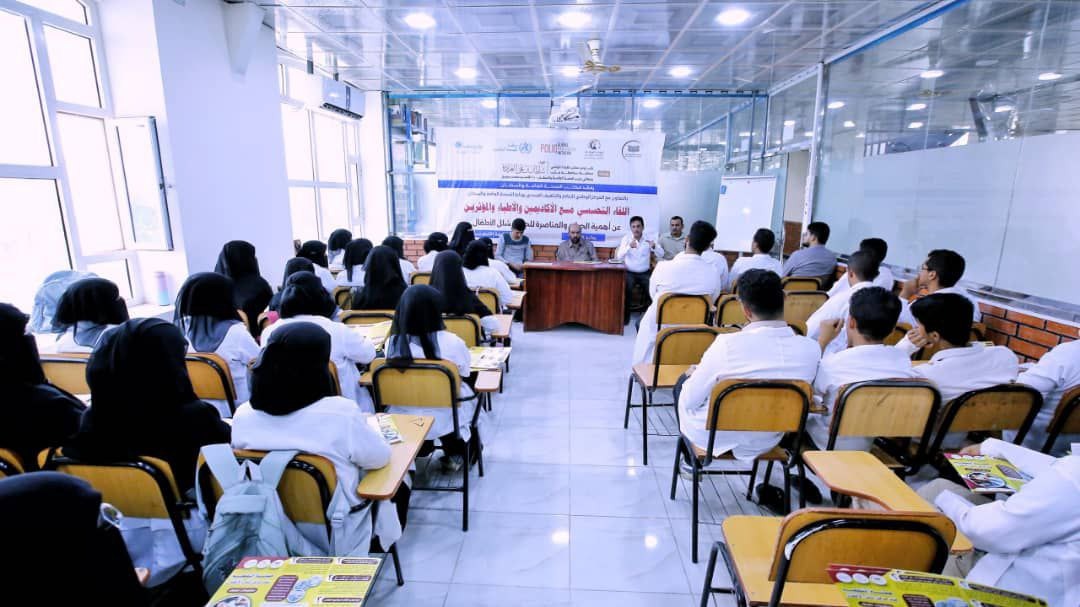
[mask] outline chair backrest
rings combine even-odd
[[[431,272],[423,272],[417,271],[412,274],[410,280],[410,285],[416,285],[420,284],[425,285],[430,284],[431,278]]]
[[[196,396],[201,399],[222,400],[228,403],[230,411],[235,412],[236,404],[235,386],[228,363],[218,355],[211,353],[188,353],[185,358],[188,373]]]
[[[919,438],[921,450],[928,445],[941,401],[940,393],[930,381],[918,379],[885,379],[856,382],[842,387],[834,405],[827,450],[833,450],[837,437],[846,436],[875,437],[904,437]]]
[[[747,431],[795,433],[795,450],[797,451],[811,402],[812,389],[809,383],[799,380],[737,379],[723,380],[714,386],[710,396],[710,407],[706,425],[709,435],[706,465],[711,462],[715,434],[714,430],[725,431]]]
[[[970,334],[970,341],[983,341],[986,339],[987,327],[985,323],[979,322],[973,322]]]
[[[394,310],[353,310],[341,313],[341,322],[347,325],[366,325],[375,324],[389,320],[393,320],[394,314]]]
[[[823,291],[797,291],[786,292],[784,303],[784,320],[791,324],[800,324],[804,327],[808,318],[828,300],[828,294]]]
[[[653,365],[690,365],[699,363],[704,353],[715,340],[716,335],[721,332],[718,328],[703,324],[698,324],[663,328],[657,335],[653,356]],[[724,328],[727,333],[732,328]]]
[[[481,326],[479,316],[475,314],[459,315],[453,315],[445,314],[443,318],[446,329],[461,338],[466,344],[470,348],[479,346],[481,339]]]
[[[902,340],[911,329],[910,325],[906,323],[898,323],[888,337],[884,341],[884,345],[894,346]]]
[[[333,291],[333,298],[338,307],[343,310],[350,310],[352,301],[351,294],[351,288],[347,286],[337,286]]]
[[[716,301],[715,325],[719,326],[741,326],[747,324],[748,320],[745,315],[739,302],[736,295],[732,294],[722,295]]]
[[[930,452],[936,454],[947,433],[958,432],[1016,430],[1015,444],[1021,444],[1042,404],[1042,394],[1036,390],[1023,384],[1002,384],[988,388],[966,392],[944,405],[937,427],[935,438]]]
[[[0,479],[22,473],[25,471],[23,464],[17,454],[7,449],[0,449]]]
[[[710,311],[710,298],[706,295],[692,295],[677,293],[665,293],[660,296],[657,305],[657,329],[664,325],[688,325],[708,323]]]
[[[46,377],[50,383],[72,394],[89,394],[90,390],[86,377],[86,369],[90,354],[71,353],[69,354],[42,354],[40,357],[43,370]]]
[[[495,290],[488,288],[482,288],[477,290],[476,294],[478,298],[492,313],[497,314],[501,309],[498,294]]]
[[[1050,453],[1060,434],[1080,434],[1080,384],[1066,390],[1056,408],[1047,430],[1047,439],[1042,449],[1042,453]]]
[[[787,292],[802,291],[822,291],[822,282],[820,278],[814,277],[786,277],[782,279],[782,289]]]

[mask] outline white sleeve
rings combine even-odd
[[[734,291],[735,284],[737,283],[738,279],[742,272],[742,268],[740,266],[740,262],[742,258],[738,258],[734,263],[729,273],[729,278],[727,286],[727,291]]]
[[[499,323],[493,314],[480,318],[481,327],[484,332],[489,334],[495,331],[499,328]]]
[[[718,364],[725,359],[726,344],[721,338],[713,342],[702,356],[702,360],[698,367],[682,386],[678,404],[681,410],[689,412],[699,411],[708,406],[707,400],[715,384],[716,373],[714,358]]]
[[[389,463],[391,456],[391,448],[380,433],[369,425],[368,420],[371,414],[361,413],[357,409],[357,413],[349,417],[349,460],[361,469],[371,470],[381,468]]]
[[[827,320],[832,320],[836,318],[835,304],[830,306],[835,300],[827,300],[824,305],[813,313],[811,315],[806,322],[806,327],[807,331],[806,336],[816,340],[820,332],[821,323]]]
[[[512,299],[513,295],[508,283],[497,271],[492,270],[490,274],[495,277],[496,287],[499,297],[501,305],[505,307]]]
[[[245,325],[241,323],[230,329],[230,333],[236,334],[231,338],[233,350],[230,356],[231,360],[246,366],[251,360],[257,357],[260,351],[259,345],[248,331]]]
[[[827,293],[830,298],[843,290],[843,283],[844,279],[842,278],[836,281]]]
[[[447,346],[442,349],[441,355],[442,359],[450,361],[458,367],[459,375],[463,378],[468,378],[471,374],[471,357],[465,342],[455,335],[450,333],[443,333],[439,343],[443,346]]]
[[[898,348],[906,352],[909,357],[919,350],[920,348],[916,346],[910,341],[906,335],[893,347]]]
[[[372,343],[358,332],[351,329],[344,325],[339,324],[337,330],[338,338],[342,339],[344,347],[344,353],[347,358],[355,362],[362,364],[367,364],[373,361],[376,355],[376,350]]]
[[[660,243],[660,239],[658,235],[654,241],[653,254],[659,259],[664,259],[666,254],[663,248]]]
[[[825,354],[819,362],[818,369],[813,384],[813,392],[819,396],[823,397],[828,393],[831,388],[832,380],[828,371],[828,362],[835,354]],[[832,404],[823,402],[826,406],[831,408]]]
[[[987,456],[1005,459],[1025,473],[1034,477],[1046,471],[1056,461],[1055,457],[1015,444],[990,437],[982,443],[981,452]]]
[[[916,320],[910,310],[910,303],[901,299],[901,311],[897,322],[909,325],[910,327],[914,328],[916,324]]]
[[[629,248],[629,242],[626,236],[624,236],[616,250],[614,258],[617,259],[622,259],[626,254]]]
[[[655,300],[657,299],[660,285],[660,279],[662,279],[665,271],[661,266],[661,264],[659,263],[650,276],[649,281],[649,293],[650,299]]]
[[[1033,366],[1019,375],[1016,382],[1029,386],[1039,391],[1046,398],[1059,386],[1064,383],[1063,376],[1063,366],[1059,350],[1053,349],[1048,352]]]

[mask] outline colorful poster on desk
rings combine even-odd
[[[1024,474],[1008,461],[981,455],[965,455],[957,453],[948,453],[944,455],[970,490],[976,493],[1014,493],[1032,478]]]
[[[1047,607],[1046,601],[1030,596],[968,582],[960,578],[903,570],[843,565],[829,565],[828,575],[840,588],[850,607]]]
[[[373,557],[356,558],[346,557],[245,557],[208,602],[206,607],[314,607],[322,605],[357,607],[363,605],[380,566],[382,559]]]
[[[512,350],[510,347],[470,347],[471,368],[475,370],[499,370],[509,357]]]

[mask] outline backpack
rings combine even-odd
[[[287,557],[320,555],[321,551],[304,538],[286,515],[277,492],[277,486],[288,464],[298,451],[273,451],[265,455],[258,465],[251,461],[238,462],[229,444],[205,445],[201,451],[211,472],[223,489],[223,494],[217,502],[213,520],[209,529],[203,549],[205,586],[210,593],[216,591],[242,559],[249,556]],[[200,488],[199,503],[206,504]]]
[[[93,273],[70,270],[61,270],[47,276],[36,293],[34,297],[30,323],[30,328],[33,333],[63,333],[63,328],[54,326],[53,320],[59,300],[69,286],[76,281],[97,276]]]

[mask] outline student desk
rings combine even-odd
[[[579,323],[608,334],[621,335],[623,331],[623,323],[625,288],[625,268],[624,264],[568,262],[530,262],[523,265],[531,296],[524,310],[524,330],[547,330],[566,323]]]
[[[865,499],[876,503],[887,510],[917,512],[937,512],[936,508],[924,500],[872,454],[862,451],[807,451],[802,454],[803,460],[830,489],[842,494]],[[952,547],[952,553],[970,552],[974,548],[967,537],[958,532]]]
[[[434,422],[434,417],[400,414],[392,414],[396,426],[403,439],[401,443],[391,444],[391,460],[386,466],[366,473],[356,489],[359,497],[372,500],[386,500],[394,496],[403,480],[405,474],[415,459]]]
[[[506,304],[507,309],[517,310],[522,308],[524,299],[527,291],[512,291],[510,300]]]
[[[510,337],[513,315],[509,314],[495,314],[494,317],[499,325],[498,329],[491,333],[491,337],[492,337],[498,340],[503,340]]]

